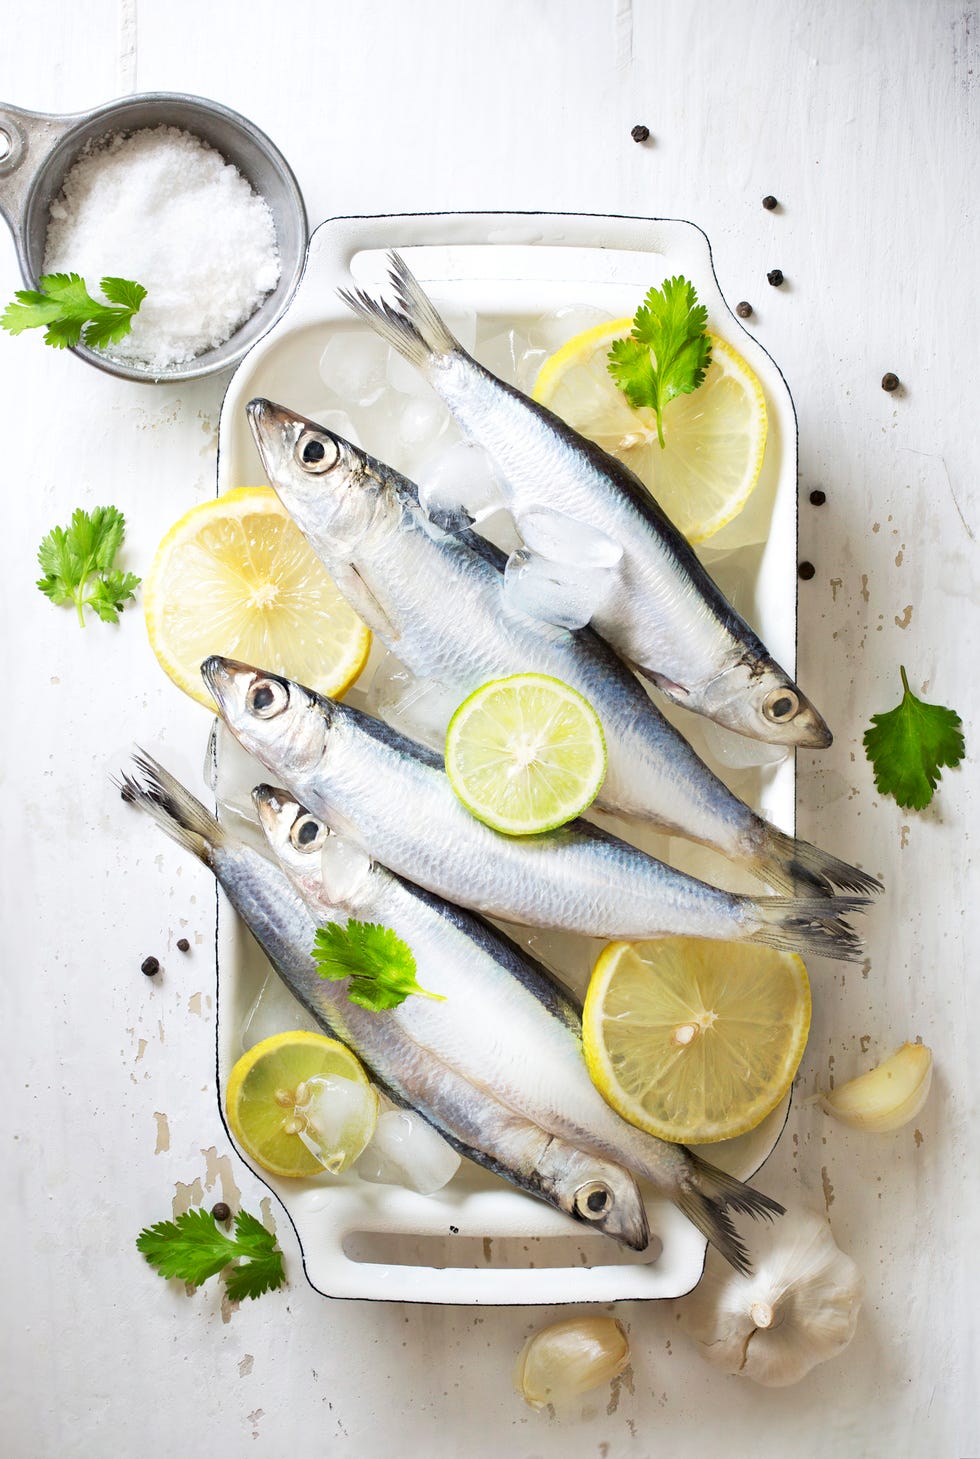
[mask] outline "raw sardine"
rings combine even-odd
[[[835,887],[862,893],[881,889],[871,876],[770,826],[727,789],[659,711],[635,677],[603,640],[589,630],[574,632],[535,620],[519,610],[504,587],[502,553],[460,523],[448,532],[425,516],[415,484],[341,437],[282,406],[256,398],[246,410],[269,481],[347,599],[372,630],[416,677],[456,689],[459,701],[491,679],[521,672],[542,672],[574,686],[591,702],[602,722],[609,764],[596,806],[692,838],[746,864],[779,891],[828,893]]]
[[[399,307],[373,299],[364,290],[341,291],[341,298],[395,349],[418,368],[450,409],[464,433],[489,451],[504,477],[506,500],[520,531],[522,519],[545,510],[565,516],[620,546],[623,555],[615,584],[592,619],[592,626],[633,666],[674,702],[751,737],[777,744],[824,747],[833,739],[824,720],[725,597],[643,483],[625,465],[574,431],[552,413],[484,369],[459,345],[400,256],[392,252],[390,278]]]
[[[583,821],[532,837],[506,837],[473,818],[454,794],[439,756],[369,717],[282,677],[215,655],[202,664],[202,674],[226,722],[245,749],[257,756],[296,798],[392,870],[452,902],[507,921],[604,938],[641,939],[670,934],[759,942],[778,948],[857,959],[860,941],[842,916],[865,903],[849,896],[823,899],[753,898],[725,892],[677,871]]]

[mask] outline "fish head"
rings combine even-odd
[[[552,1140],[537,1166],[542,1183],[542,1192],[573,1219],[638,1251],[644,1250],[649,1242],[649,1228],[645,1208],[633,1176],[620,1166],[558,1140]]]
[[[380,523],[396,526],[401,517],[401,506],[366,454],[352,442],[288,408],[260,397],[250,401],[245,410],[267,477],[291,517],[320,554],[326,558],[351,552]]]
[[[832,741],[832,733],[820,714],[786,673],[768,655],[745,655],[709,682],[699,697],[697,708],[704,715],[737,732],[758,740],[786,747],[826,748]]]
[[[252,796],[263,831],[277,859],[306,899],[327,910],[343,908],[349,912],[361,911],[369,894],[369,878],[377,880],[374,865],[367,853],[332,831],[326,821],[307,810],[288,790],[264,784],[253,788]]]
[[[205,660],[201,668],[203,680],[215,700],[223,718],[242,746],[287,780],[307,774],[320,762],[325,754],[334,708],[330,701],[299,684],[281,676],[229,658],[214,655]]]

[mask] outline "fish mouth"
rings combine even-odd
[[[792,743],[799,747],[821,749],[829,747],[833,741],[833,734],[823,718],[808,701],[805,701],[792,723]]]
[[[322,487],[324,476],[340,462],[345,449],[350,449],[350,443],[320,424],[284,406],[263,397],[254,397],[245,407],[246,416],[266,474],[277,490],[280,481]],[[307,457],[302,462],[298,456],[304,437],[313,437],[320,453],[313,464]]]
[[[278,674],[247,663],[219,655],[210,655],[201,665],[202,679],[215,701],[222,716],[233,730],[245,711],[247,691],[256,680],[268,680],[278,684],[289,693],[290,681]]]
[[[291,822],[300,808],[295,798],[288,790],[267,783],[263,783],[253,788],[251,795],[261,824],[267,835],[271,838],[278,825],[288,816]]]

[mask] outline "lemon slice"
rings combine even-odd
[[[303,1121],[295,1116],[295,1105],[305,1103],[305,1083],[334,1076],[363,1086],[374,1097],[365,1101],[366,1117],[343,1132],[346,1144],[330,1167],[335,1172],[345,1169],[357,1158],[371,1137],[377,1117],[377,1098],[359,1061],[345,1045],[324,1035],[303,1030],[277,1034],[257,1043],[234,1064],[224,1099],[228,1122],[237,1143],[265,1169],[276,1175],[296,1178],[323,1174],[324,1167],[300,1137]]]
[[[541,674],[522,674],[491,682],[474,692],[456,711],[448,727],[445,762],[447,774],[458,797],[474,816],[494,829],[512,835],[526,835],[552,829],[574,818],[594,800],[606,772],[606,751],[601,724],[593,708],[582,695],[559,680]]]
[[[643,943],[613,942],[598,956],[582,1013],[584,1048],[591,1077],[604,1098],[627,1120],[663,1140],[708,1143],[741,1135],[759,1124],[789,1089],[805,1048],[811,1017],[810,988],[804,964],[797,955],[752,945],[676,937]]]
[[[336,698],[359,676],[368,656],[372,636],[342,596],[318,558],[270,488],[240,488],[193,507],[173,525],[160,544],[144,588],[145,616],[150,642],[164,670],[179,687],[213,711],[214,705],[200,679],[200,664],[216,652],[284,675]]]
[[[630,467],[649,489],[666,514],[691,543],[705,542],[741,512],[759,479],[767,439],[767,409],[761,384],[744,359],[725,341],[711,333],[712,357],[703,384],[691,393],[675,397],[663,411],[664,449],[658,443],[655,411],[646,408],[634,409],[608,373],[607,356],[613,341],[629,334],[633,320],[624,318],[578,334],[544,362],[536,381],[532,397]]]

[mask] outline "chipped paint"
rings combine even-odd
[[[869,578],[867,573],[861,573],[861,595],[864,602],[868,603],[870,598],[869,585]]]
[[[239,1377],[244,1377],[250,1375],[252,1371],[254,1363],[254,1358],[252,1354],[246,1352],[241,1359],[238,1364]]]
[[[901,629],[906,629],[909,625],[911,621],[913,610],[913,605],[908,603],[905,607],[901,617],[896,615],[894,620],[896,625]]]
[[[197,992],[190,996],[188,1003],[188,1008],[189,1012],[200,1017],[204,1017],[203,1007],[202,1009],[203,992]]]
[[[144,1038],[140,1037],[138,1041],[138,1047],[134,1062],[138,1063],[143,1059],[146,1049],[148,1046],[148,1041]]]
[[[916,1128],[914,1131],[914,1141],[917,1148],[923,1143],[924,1137],[920,1129]]]
[[[241,1203],[241,1191],[235,1179],[231,1157],[227,1155],[219,1156],[215,1146],[201,1149],[206,1162],[205,1185],[209,1192],[213,1191],[216,1184],[220,1182],[221,1197],[234,1211]]]
[[[824,1165],[821,1169],[821,1178],[825,1205],[828,1211],[834,1200],[834,1187],[830,1180],[827,1167]]]
[[[204,1193],[200,1179],[196,1178],[190,1183],[176,1182],[174,1188],[175,1192],[172,1202],[172,1212],[174,1219],[193,1207],[202,1206],[204,1199]]]
[[[170,1130],[167,1116],[164,1112],[154,1111],[154,1115],[157,1125],[156,1145],[154,1153],[158,1155],[170,1150]]]
[[[909,824],[902,824],[900,828],[900,849],[905,849],[908,845],[910,830]]]

